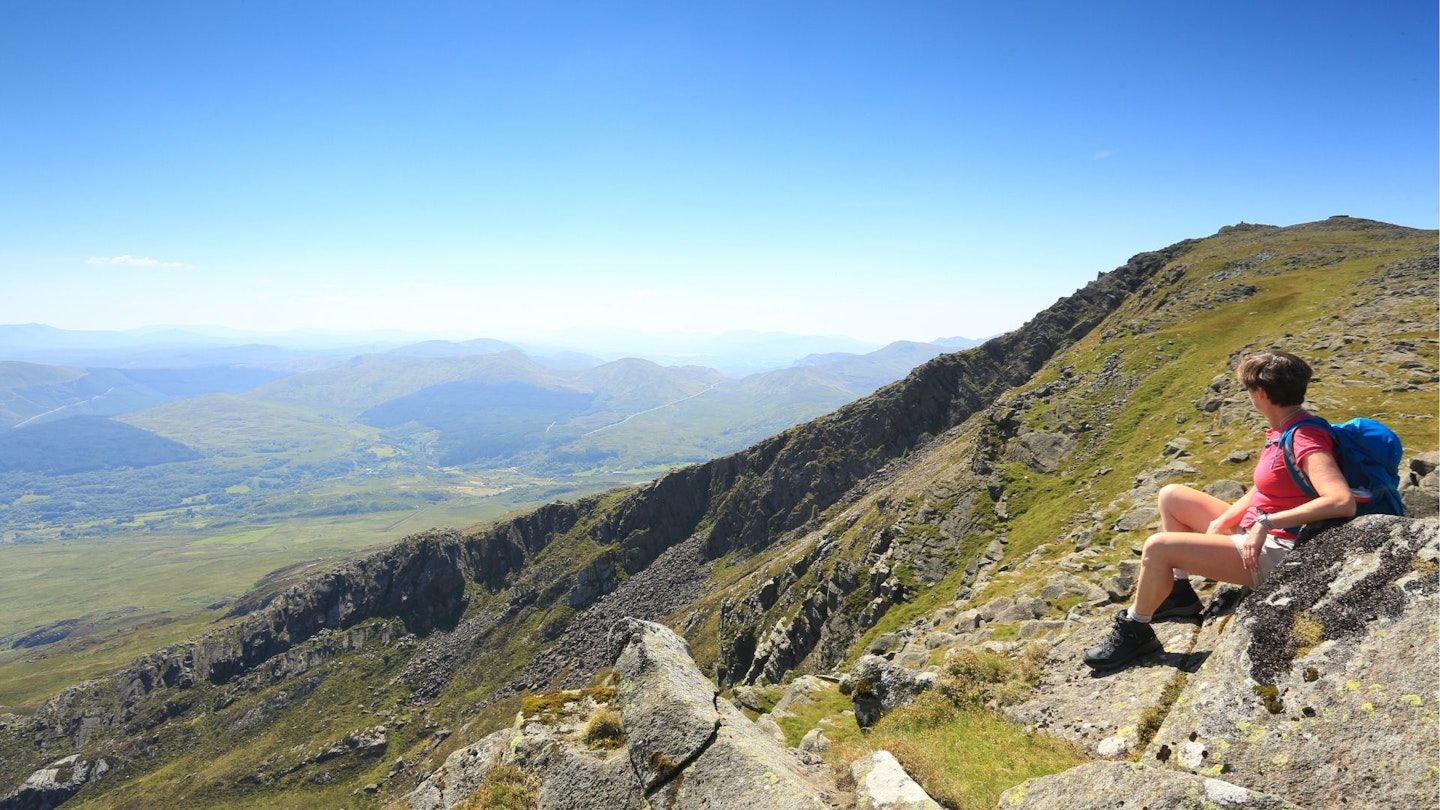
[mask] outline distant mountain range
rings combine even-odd
[[[42,324],[0,325],[0,360],[84,367],[168,368],[222,365],[260,367],[287,372],[320,368],[361,354],[390,353],[410,357],[454,357],[517,350],[553,367],[576,370],[627,357],[639,357],[663,365],[704,365],[735,377],[785,367],[800,357],[826,353],[867,354],[882,346],[848,338],[809,336],[775,332],[737,331],[714,335],[628,333],[620,330],[576,330],[542,339],[515,341],[480,338],[455,341],[396,331],[342,333],[305,330],[274,333],[255,333],[217,327],[149,327],[127,331],[65,330]],[[957,351],[983,341],[964,338],[941,338],[933,344]]]
[[[499,340],[427,341],[379,353],[331,359],[324,367],[292,373],[244,363],[278,347],[217,347],[207,350],[215,359],[225,352],[234,364],[166,368],[87,368],[0,361],[0,428],[18,430],[77,416],[115,416],[127,423],[125,440],[110,441],[111,456],[95,463],[103,467],[143,466],[142,461],[169,457],[146,452],[127,460],[126,449],[142,447],[127,433],[131,424],[170,440],[217,447],[225,442],[204,436],[210,410],[220,408],[261,434],[278,415],[297,413],[378,429],[385,441],[441,466],[520,466],[558,475],[604,464],[626,469],[688,463],[728,452],[865,395],[946,350],[941,345],[900,342],[866,354],[839,352],[809,355],[790,366],[736,379],[704,366],[665,366],[635,357],[606,362],[573,354],[560,358],[535,358]],[[15,446],[35,455],[63,454],[71,444],[62,431],[44,431],[50,442],[33,438]],[[10,332],[53,338],[55,344],[84,342],[75,334],[17,326]],[[18,462],[17,469],[41,470],[45,466]]]
[[[202,505],[238,513],[258,509],[279,493],[312,492],[318,509],[341,488],[388,478],[427,481],[413,496],[448,491],[454,474],[503,470],[559,485],[594,488],[596,480],[645,480],[667,469],[729,453],[871,393],[948,349],[942,345],[901,342],[867,353],[831,352],[808,355],[788,366],[736,378],[701,365],[663,365],[640,357],[606,361],[579,353],[535,357],[499,340],[423,341],[380,352],[345,355],[254,345],[166,348],[117,333],[68,333],[43,327],[2,327],[6,339],[26,338],[53,351],[107,352],[115,367],[92,367],[0,360],[0,500],[0,528],[59,527],[71,522]],[[132,365],[163,355],[178,365],[151,368]]]

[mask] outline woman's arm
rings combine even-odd
[[[1255,491],[1252,486],[1241,498],[1236,501],[1211,523],[1207,529],[1207,534],[1230,535],[1239,532],[1241,519],[1249,508]]]
[[[1269,515],[1270,523],[1276,528],[1290,528],[1331,518],[1347,518],[1355,515],[1356,505],[1349,486],[1331,454],[1323,451],[1308,453],[1301,461],[1302,468],[1317,493],[1317,497],[1300,506]]]

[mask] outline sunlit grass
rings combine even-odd
[[[854,760],[879,750],[889,750],[930,796],[946,807],[961,810],[989,810],[997,805],[1000,793],[1031,778],[1059,772],[1087,761],[1083,753],[1068,741],[1025,731],[997,714],[992,708],[1022,702],[1041,673],[1044,645],[1032,645],[1012,657],[979,650],[961,649],[947,655],[935,688],[922,694],[914,703],[892,710],[867,732],[861,732],[849,716],[834,718],[823,727],[833,746],[825,758],[843,773]]]
[[[1031,778],[1061,772],[1088,760],[1069,742],[1024,731],[995,714],[979,709],[960,709],[935,692],[923,694],[914,704],[884,717],[867,735],[851,734],[836,742],[828,759],[847,763],[878,750],[888,750],[933,799],[954,810],[993,810],[1002,792]]]

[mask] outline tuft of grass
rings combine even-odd
[[[1024,700],[1043,672],[1047,650],[1045,645],[1037,643],[1029,645],[1013,658],[986,650],[970,648],[955,650],[947,654],[936,689],[956,706],[970,709],[997,708],[1018,703]]]
[[[592,698],[596,703],[607,704],[615,698],[615,690],[611,687],[596,687],[580,690],[566,690],[536,695],[527,695],[522,699],[520,712],[526,717],[537,717],[548,723],[552,723],[573,712],[586,697]]]
[[[1011,622],[1007,623],[993,623],[989,625],[991,632],[990,639],[999,642],[1008,642],[1018,640],[1020,624],[1019,622]]]
[[[827,760],[839,769],[875,750],[889,750],[930,796],[946,807],[962,810],[988,810],[997,804],[1001,792],[1034,777],[1060,772],[1088,760],[1081,751],[1068,741],[1026,731],[1004,719],[994,709],[1022,701],[1042,673],[1047,647],[1038,643],[1027,646],[1013,657],[978,649],[955,650],[946,657],[937,686],[910,704],[890,712],[865,734],[836,734]]]
[[[833,686],[812,694],[812,702],[793,705],[790,709],[791,717],[775,717],[777,723],[785,734],[787,746],[797,747],[810,730],[817,727],[825,728],[827,737],[835,738],[833,730],[839,723],[824,723],[826,719],[839,720],[845,711],[851,709],[852,704],[850,698],[840,693],[837,687]],[[845,719],[849,726],[854,727],[853,720]]]
[[[597,706],[590,714],[583,731],[582,738],[587,747],[598,750],[607,750],[621,747],[625,740],[621,715],[609,706]]]
[[[538,805],[539,781],[525,771],[513,765],[497,765],[489,770],[474,794],[458,806],[456,810],[530,810]]]

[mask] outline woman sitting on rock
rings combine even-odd
[[[1163,648],[1150,625],[1152,619],[1198,616],[1202,611],[1199,599],[1188,582],[1187,571],[1217,581],[1258,587],[1294,547],[1297,527],[1326,519],[1354,516],[1354,498],[1335,460],[1333,440],[1323,426],[1303,424],[1293,434],[1294,459],[1319,494],[1312,499],[1303,493],[1288,471],[1278,441],[1288,426],[1307,415],[1302,406],[1313,371],[1303,360],[1290,353],[1279,351],[1246,355],[1237,367],[1237,377],[1248,393],[1252,405],[1270,424],[1249,491],[1232,505],[1188,486],[1168,484],[1158,493],[1162,532],[1151,535],[1145,542],[1134,599],[1129,609],[1117,613],[1110,637],[1084,653],[1084,663],[1096,669],[1110,669]]]

